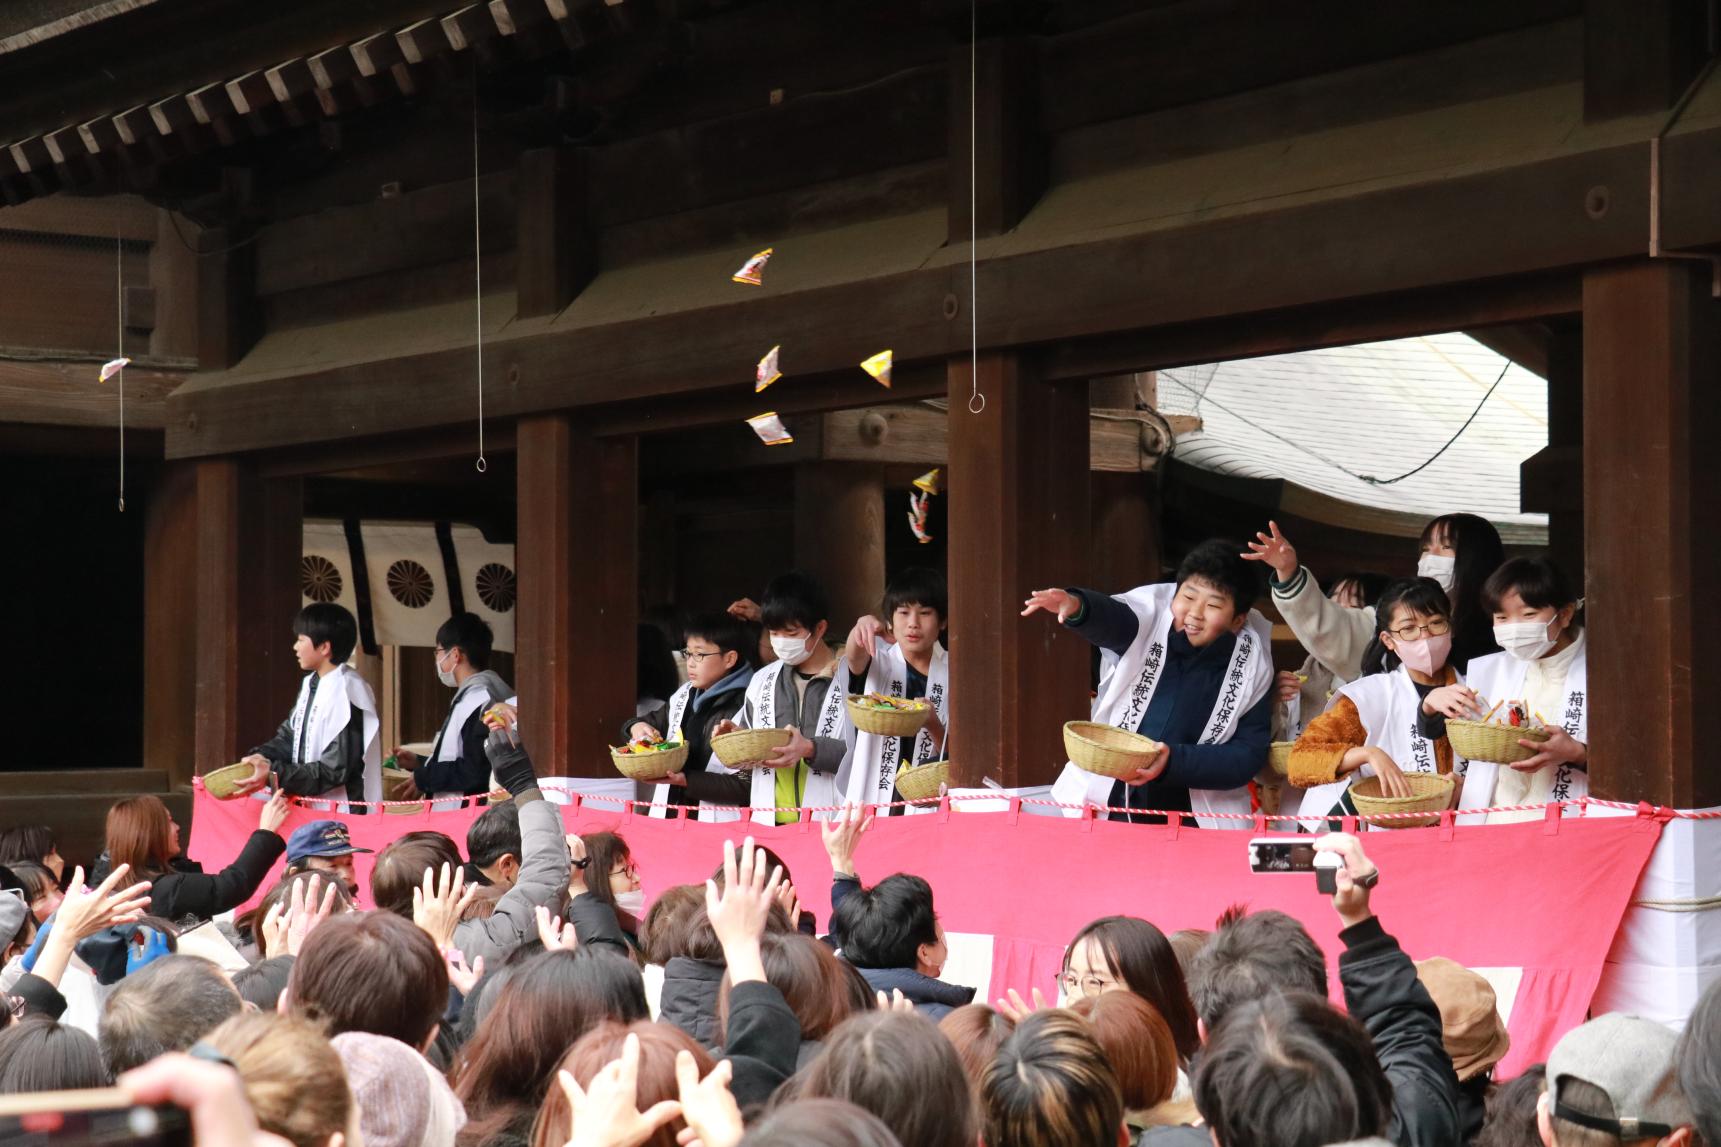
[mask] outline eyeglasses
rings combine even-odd
[[[1424,634],[1430,637],[1448,635],[1452,629],[1448,619],[1436,618],[1423,625],[1409,623],[1393,628],[1389,632],[1399,640],[1408,642],[1416,640]]]
[[[612,871],[611,870],[610,877],[626,877],[630,879],[638,879],[638,867],[630,861],[621,867]]]
[[[685,661],[691,664],[697,664],[707,658],[722,655],[722,651],[712,652],[699,652],[688,649],[682,649],[681,654]]]
[[[1093,974],[1079,977],[1072,973],[1066,973],[1058,980],[1067,996],[1078,996],[1091,997],[1100,995],[1108,988],[1116,986],[1117,981],[1109,980]]]

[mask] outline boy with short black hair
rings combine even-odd
[[[848,673],[843,683],[846,691],[928,700],[933,710],[926,724],[915,737],[884,737],[857,731],[845,801],[867,804],[899,801],[894,778],[901,767],[925,764],[946,756],[949,696],[949,656],[939,640],[947,615],[947,592],[944,574],[926,567],[910,567],[899,572],[887,582],[881,618],[868,615],[857,620],[843,653]]]
[[[740,708],[753,673],[747,653],[756,642],[745,623],[726,614],[708,614],[692,618],[685,627],[683,656],[688,678],[663,705],[649,713],[626,722],[623,733],[630,742],[638,739],[684,741],[688,747],[687,766],[656,787],[650,816],[663,819],[668,813],[667,804],[700,806],[699,820],[734,820],[736,815],[719,812],[709,806],[715,793],[723,794],[718,803],[736,807],[746,802],[746,792],[739,776],[707,774],[713,731]]]
[[[490,790],[490,766],[483,747],[490,732],[481,718],[491,706],[514,695],[511,686],[489,667],[493,638],[491,627],[480,616],[467,612],[452,616],[440,626],[435,638],[435,663],[440,683],[455,690],[447,716],[438,732],[428,757],[422,760],[409,750],[397,747],[393,752],[397,767],[413,772],[413,787],[426,797],[480,795]]]
[[[1043,609],[1117,659],[1101,680],[1091,720],[1139,733],[1161,743],[1157,757],[1124,781],[1092,774],[1069,762],[1053,790],[1054,799],[1076,806],[1088,804],[1194,813],[1201,827],[1249,828],[1249,820],[1216,819],[1214,813],[1249,814],[1247,784],[1264,765],[1271,734],[1273,668],[1269,624],[1250,608],[1261,591],[1259,571],[1238,556],[1240,545],[1216,538],[1197,546],[1180,565],[1175,584],[1153,584],[1113,598],[1090,590],[1040,589],[1026,600],[1023,616]],[[1162,820],[1128,815],[1137,822]]]
[[[690,775],[690,794],[719,803],[747,803],[754,809],[753,820],[759,823],[793,823],[801,806],[834,806],[847,784],[850,747],[843,689],[835,682],[840,662],[826,642],[829,609],[826,591],[811,575],[796,571],[772,579],[757,610],[777,660],[753,675],[738,713],[712,728],[712,736],[747,728],[789,728],[790,742],[752,769],[751,777],[722,778],[723,767],[713,759],[704,784],[715,790],[710,797],[694,792]],[[745,601],[730,608],[732,613],[752,605]],[[744,790],[746,801],[734,799]]]
[[[302,608],[294,619],[294,653],[305,676],[294,708],[270,740],[254,749],[242,762],[253,766],[253,774],[239,786],[239,794],[254,792],[267,786],[272,773],[280,790],[305,797],[374,802],[382,800],[380,724],[372,688],[347,662],[357,643],[357,624],[350,611],[331,603],[313,603]]]

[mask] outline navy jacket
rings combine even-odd
[[[1241,717],[1229,742],[1217,745],[1198,744],[1221,688],[1237,638],[1229,634],[1198,650],[1179,630],[1169,635],[1160,681],[1136,731],[1172,747],[1169,765],[1156,780],[1133,788],[1117,782],[1108,803],[1135,808],[1191,811],[1189,789],[1234,790],[1254,778],[1263,766],[1271,739],[1272,691]],[[1068,626],[1101,648],[1120,655],[1127,651],[1137,636],[1140,620],[1131,608],[1109,596],[1092,590],[1074,589],[1084,607]]]
[[[905,968],[876,969],[872,968],[858,968],[862,975],[875,991],[882,991],[888,995],[894,990],[900,990],[920,1014],[937,1021],[955,1009],[973,1002],[977,989],[948,983],[925,975],[913,969]]]

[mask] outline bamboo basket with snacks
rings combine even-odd
[[[641,742],[610,748],[612,763],[622,775],[639,782],[656,782],[684,769],[689,751],[685,741],[649,743]]]
[[[790,742],[792,735],[788,729],[743,729],[714,737],[711,742],[712,749],[720,762],[731,769],[738,769],[758,764]]]
[[[1541,743],[1548,741],[1550,733],[1545,728],[1449,718],[1446,723],[1447,736],[1455,752],[1468,760],[1500,764],[1512,764],[1526,760],[1535,755],[1537,750],[1526,748],[1518,743],[1521,739]]]
[[[1448,775],[1415,772],[1404,775],[1413,793],[1407,797],[1390,797],[1382,795],[1380,777],[1360,778],[1351,785],[1349,792],[1359,814],[1365,816],[1426,812],[1430,816],[1369,822],[1377,828],[1397,829],[1428,826],[1439,823],[1439,813],[1451,807],[1455,789],[1454,779]]]
[[[938,799],[940,787],[948,783],[951,763],[947,760],[938,760],[915,766],[905,766],[896,774],[895,787],[904,800],[915,801]]]
[[[927,722],[932,712],[930,705],[925,701],[870,693],[863,695],[848,695],[845,703],[851,721],[858,730],[871,734],[888,737],[904,737],[916,735]]]
[[[1095,774],[1117,778],[1127,777],[1151,764],[1160,751],[1160,744],[1148,737],[1109,725],[1086,721],[1071,721],[1064,725],[1064,745],[1070,760],[1081,768]]]

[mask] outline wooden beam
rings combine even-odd
[[[196,286],[197,358],[201,370],[220,370],[232,367],[252,348],[260,332],[255,282],[255,244],[246,243],[236,229],[216,228],[199,232],[195,242],[199,249]]]
[[[184,463],[167,466],[145,509],[144,546],[144,672],[143,759],[145,767],[163,770],[172,786],[188,784],[195,771],[196,744],[198,518],[196,464]]]
[[[1040,198],[1045,186],[1047,167],[1046,143],[1040,130],[1038,101],[1039,85],[1037,49],[1029,40],[984,40],[971,47],[958,44],[951,49],[949,105],[949,234],[951,243],[966,243],[970,234],[970,206],[974,212],[972,221],[977,237],[991,237],[1012,230]]]
[[[1583,335],[1579,322],[1560,322],[1550,332],[1546,362],[1548,422],[1548,446],[1520,464],[1521,509],[1549,514],[1548,554],[1577,585],[1582,585],[1584,576]]]
[[[1721,617],[1707,588],[1721,564],[1721,541],[1714,528],[1714,509],[1721,501],[1721,407],[1712,398],[1713,381],[1721,369],[1721,309],[1710,295],[1709,267],[1671,260],[1597,270],[1585,275],[1583,348],[1583,436],[1588,639],[1592,650],[1587,688],[1591,792],[1603,797],[1701,809],[1721,802],[1721,777],[1708,753],[1721,737],[1721,708],[1710,702],[1721,685],[1721,663],[1707,653],[1721,641]]]
[[[286,630],[300,605],[299,564],[302,551],[302,490],[297,480],[262,481],[247,464],[230,458],[196,463],[196,611],[193,615],[197,638],[195,761],[199,774],[233,763],[249,748],[267,739],[292,706],[299,675]]]
[[[882,468],[864,463],[814,462],[795,465],[793,481],[794,530],[792,566],[813,574],[825,587],[830,603],[830,641],[839,642],[855,618],[879,612],[885,581],[885,490]]]
[[[1697,75],[1711,50],[1711,6],[1702,0],[1585,0],[1584,108],[1586,121],[1593,122],[1623,116],[1657,111],[1671,107]]]
[[[118,425],[118,390],[111,382],[105,386],[96,382],[99,362],[93,360],[81,362],[51,361],[0,361],[0,421],[61,426],[113,427]],[[165,426],[167,396],[185,379],[184,371],[162,371],[134,365],[126,370],[126,421],[128,429],[160,430]]]
[[[597,274],[596,244],[587,217],[587,165],[580,151],[564,146],[524,151],[520,154],[516,193],[518,207],[516,280],[517,312],[521,318],[558,314]]]
[[[1061,724],[1087,715],[1089,646],[1081,638],[1042,618],[1020,619],[1020,600],[1035,587],[1087,583],[1089,546],[1088,473],[1086,454],[1087,397],[1085,387],[1053,387],[1038,380],[1020,355],[986,352],[979,357],[979,386],[987,401],[979,414],[970,413],[964,401],[952,402],[950,417],[949,557],[952,706],[960,724],[953,724],[952,760],[957,783],[972,786],[989,776],[1007,787],[1051,783],[1062,766]],[[970,394],[969,358],[950,363],[950,394]]]

